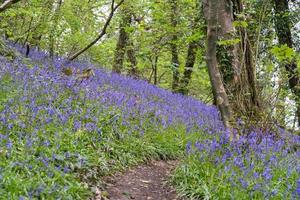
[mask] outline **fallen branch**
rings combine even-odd
[[[16,3],[20,1],[21,0],[7,0],[3,2],[0,6],[0,12],[2,12],[10,7],[11,5]]]
[[[69,57],[68,60],[69,62],[75,59],[80,55],[91,47],[99,41],[106,33],[106,31],[115,12],[118,8],[125,0],[121,0],[116,6],[114,6],[115,2],[115,0],[112,0],[111,9],[110,13],[105,23],[103,28],[98,37],[94,40],[88,45],[84,48],[80,50],[74,54]]]

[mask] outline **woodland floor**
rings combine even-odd
[[[166,184],[166,182],[170,173],[175,167],[178,163],[178,161],[153,161],[127,170],[123,173],[118,173],[113,176],[105,178],[106,186],[106,198],[101,197],[100,191],[95,199],[98,200],[106,199],[113,200],[172,200],[180,200],[175,191],[172,187]]]

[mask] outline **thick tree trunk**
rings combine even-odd
[[[252,58],[252,53],[250,43],[248,39],[246,30],[243,28],[239,29],[241,43],[233,40],[238,36],[234,26],[233,25],[233,13],[241,13],[243,8],[239,0],[230,1],[226,0],[219,0],[216,5],[218,12],[216,13],[218,20],[219,27],[218,32],[218,40],[219,44],[217,46],[217,58],[225,88],[231,105],[233,106],[233,110],[236,115],[246,116],[254,119],[258,110],[259,104],[259,100],[256,83],[255,69]],[[206,0],[204,6],[208,4]]]
[[[240,83],[242,84],[240,87],[243,92],[243,100],[247,115],[251,115],[254,114],[254,118],[259,107],[260,107],[260,103],[257,88],[256,71],[253,60],[253,55],[250,41],[249,40],[247,31],[245,27],[237,27],[239,33],[241,41],[238,48],[240,64]],[[233,0],[233,12],[236,14],[243,14],[243,6],[241,0]],[[240,20],[236,16],[235,14],[235,19]],[[249,94],[251,95],[244,95]]]
[[[289,15],[288,16],[289,11],[288,0],[274,0],[275,18],[275,23],[278,40],[280,45],[286,45],[291,48],[293,48],[293,44],[291,31]],[[298,124],[300,127],[300,78],[296,71],[297,71],[297,66],[296,61],[291,61],[291,62],[284,65],[285,68],[288,74],[289,80],[289,86],[295,96],[296,106],[297,104],[297,109],[296,114],[298,118]]]
[[[218,18],[219,29],[218,30],[218,40],[225,43],[217,45],[217,58],[220,68],[225,88],[228,93],[230,101],[237,108],[241,107],[237,105],[241,102],[241,98],[239,92],[242,85],[241,84],[240,75],[241,77],[241,69],[239,61],[238,52],[238,44],[235,43],[231,44],[226,42],[233,39],[235,34],[235,30],[233,26],[233,17],[232,6],[231,1],[223,0],[219,0],[216,6],[218,10],[216,14]]]
[[[218,20],[218,14],[221,10],[217,7],[219,6],[222,0],[211,0],[202,2],[205,4],[206,3],[208,7],[207,20],[207,25],[208,23],[207,30],[207,64],[212,87],[215,101],[220,111],[225,127],[230,128],[230,122],[232,117],[231,115],[231,111],[226,91],[223,84],[221,75],[218,66],[217,56],[217,52],[218,33],[217,35],[219,25],[223,25]]]
[[[170,18],[171,16],[171,22],[173,30],[170,48],[171,48],[171,56],[172,54],[171,64],[173,73],[172,90],[175,92],[177,92],[179,85],[179,67],[180,65],[178,51],[178,44],[177,46],[178,39],[177,30],[178,18],[179,12],[178,14],[178,9],[177,0],[170,0],[171,9],[171,13]]]

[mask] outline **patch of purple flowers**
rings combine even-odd
[[[87,67],[94,69],[95,76],[79,83],[74,76],[64,76],[61,72],[65,62],[63,58],[49,60],[47,53],[32,50],[30,57],[35,64],[25,64],[21,57],[9,62],[0,56],[0,79],[9,76],[14,90],[5,102],[5,106],[0,106],[0,149],[15,150],[17,154],[20,148],[28,154],[28,159],[36,158],[37,165],[53,175],[58,172],[67,173],[72,170],[70,166],[61,164],[67,160],[73,160],[79,167],[83,167],[88,161],[74,152],[67,152],[63,155],[59,155],[61,148],[59,141],[64,133],[74,133],[73,145],[80,144],[79,136],[80,130],[95,134],[99,137],[104,137],[105,129],[109,124],[111,129],[107,131],[119,134],[118,130],[122,129],[129,134],[136,133],[142,135],[150,128],[158,131],[162,128],[184,126],[188,132],[199,132],[199,140],[194,143],[188,142],[186,149],[190,156],[200,156],[202,162],[211,163],[212,167],[220,168],[219,174],[225,177],[230,174],[229,180],[232,185],[240,185],[244,192],[262,192],[265,196],[278,195],[279,186],[273,183],[273,179],[292,180],[298,180],[297,184],[293,183],[291,188],[285,188],[291,194],[294,190],[299,196],[299,175],[296,171],[296,167],[300,166],[299,159],[299,148],[293,151],[293,145],[297,146],[300,142],[300,137],[284,132],[279,136],[274,133],[252,130],[230,143],[229,133],[222,124],[216,107],[205,104],[193,98],[170,92],[149,84],[145,81],[130,78],[107,72],[87,62],[79,62],[68,64],[69,68],[82,70]],[[43,192],[42,188],[37,188],[33,194]],[[29,166],[29,160],[24,160],[24,166]],[[43,146],[46,150],[39,150],[38,145]],[[23,48],[16,47],[20,52],[24,52]],[[56,153],[48,147],[54,146]],[[0,168],[5,166],[0,163]],[[50,141],[50,137],[56,140]],[[57,169],[53,174],[52,170]]]

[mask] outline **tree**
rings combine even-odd
[[[289,14],[289,5],[287,0],[274,0],[275,20],[276,31],[278,39],[280,45],[288,45],[286,46],[292,49],[293,48],[293,44],[291,30],[291,24]],[[288,81],[290,89],[291,89],[295,96],[295,99],[297,107],[296,115],[298,118],[298,124],[300,127],[300,78],[298,74],[297,73],[297,65],[295,60],[290,61],[284,64],[284,67],[288,75],[289,80]]]
[[[205,5],[204,7],[208,8],[208,12],[206,13],[207,23],[207,64],[211,83],[213,91],[215,101],[220,111],[222,118],[225,127],[230,128],[230,122],[232,117],[228,97],[223,84],[221,75],[218,67],[217,54],[218,30],[218,26],[222,25],[218,19],[218,14],[220,14],[220,10],[217,6],[221,4],[224,5],[224,0],[210,0],[208,1],[204,0],[203,3]]]
[[[252,48],[246,27],[247,27],[247,23],[245,17],[239,17],[238,15],[243,16],[244,12],[244,6],[241,0],[233,0],[233,7],[234,19],[236,23],[237,30],[240,40],[238,50],[239,54],[239,58],[241,67],[241,73],[243,73],[240,78],[242,82],[245,82],[244,92],[251,94],[247,96],[244,94],[244,100],[246,104],[248,115],[253,113],[251,111],[257,112],[260,106],[260,102],[257,89],[257,84],[256,71],[253,60],[254,56],[252,52]],[[252,113],[249,113],[249,109],[250,111]]]
[[[51,58],[53,58],[55,49],[55,39],[56,41],[55,35],[59,19],[59,14],[61,6],[63,2],[62,0],[58,0],[58,2],[54,2],[53,9],[53,18],[51,19],[52,25],[50,29],[49,36],[49,54]]]
[[[124,1],[125,0],[120,0],[120,1],[115,7],[115,0],[112,0],[111,6],[111,10],[105,23],[102,30],[101,31],[97,38],[96,38],[90,43],[85,47],[72,55],[67,59],[70,61],[71,61],[75,59],[80,55],[97,43],[106,33],[108,27],[113,17],[115,12],[120,6]]]
[[[179,61],[178,48],[177,41],[178,43],[177,29],[179,12],[178,11],[178,4],[177,0],[171,0],[169,1],[171,8],[171,14],[170,16],[172,28],[171,41],[170,47],[172,56],[171,63],[173,73],[172,90],[175,92],[177,92],[179,85],[180,74],[179,71],[180,62]]]
[[[128,30],[128,26],[129,28],[132,22],[132,17],[130,12],[128,8],[125,7],[121,9],[121,19],[119,23],[119,35],[117,44],[115,52],[114,63],[112,69],[113,72],[120,73],[123,67],[124,57],[125,59],[126,48],[128,44],[129,37]]]
[[[180,87],[178,91],[182,94],[187,95],[189,90],[188,91],[188,86],[191,80],[191,78],[193,70],[194,65],[196,61],[196,56],[197,50],[199,46],[200,40],[198,31],[199,31],[201,19],[201,12],[199,12],[200,8],[200,2],[196,2],[196,13],[194,18],[191,24],[190,29],[192,33],[190,41],[188,45],[187,54],[185,62],[185,64],[183,76],[180,81]]]
[[[0,55],[7,57],[13,58],[14,56],[15,58],[15,52],[6,45],[4,41],[3,41],[1,37],[0,40]],[[3,12],[9,8],[10,8],[10,6],[20,1],[21,0],[5,0],[1,2],[3,3],[1,4],[0,5],[0,13]]]

